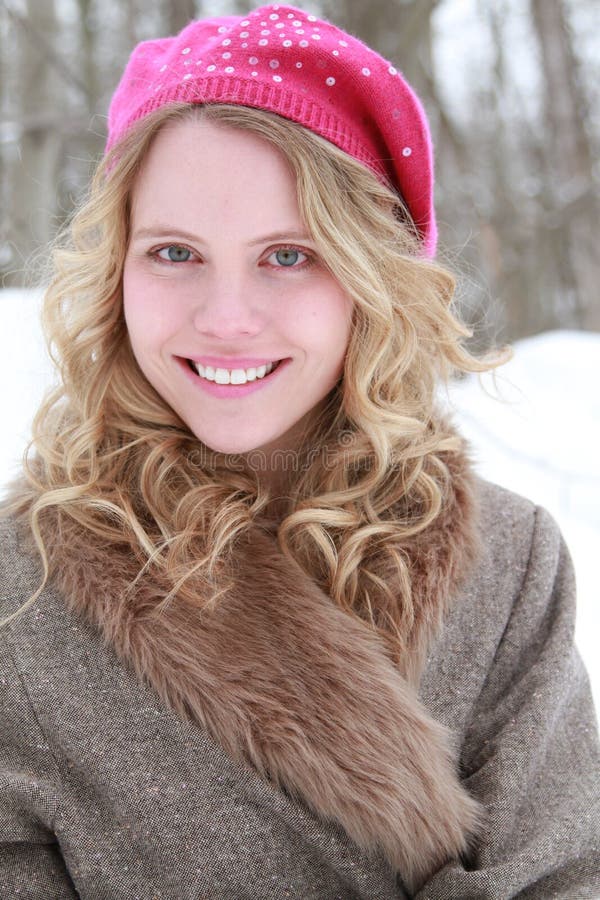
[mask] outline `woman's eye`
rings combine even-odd
[[[192,251],[182,246],[176,245],[170,245],[156,251],[156,255],[162,260],[175,263],[187,262],[192,259]]]
[[[310,261],[310,257],[304,252],[296,248],[288,247],[290,248],[282,247],[272,252],[267,258],[267,262],[275,267],[298,268]]]

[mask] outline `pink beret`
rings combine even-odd
[[[421,236],[426,256],[434,256],[437,236],[433,199],[433,152],[428,123],[420,101],[397,69],[367,46],[331,24],[296,8],[276,4],[261,7],[245,15],[194,20],[175,37],[142,42],[135,48],[109,105],[107,150],[119,140],[135,122],[164,105],[173,102],[234,104],[268,110],[301,124],[339,147],[393,186],[404,201]]]

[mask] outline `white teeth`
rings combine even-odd
[[[230,376],[230,383],[239,385],[240,384],[245,384],[247,380],[247,376],[245,370],[241,369],[236,369],[231,371]]]
[[[263,378],[272,371],[277,362],[270,362],[267,364],[256,367],[251,367],[247,369],[236,369],[230,370],[223,368],[214,368],[210,366],[204,366],[198,362],[193,362],[192,364],[198,375],[218,384],[227,384],[242,385],[250,381]]]

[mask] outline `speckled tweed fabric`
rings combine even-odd
[[[89,627],[68,614],[60,597],[49,587],[34,607],[0,632],[0,897],[51,900],[57,898],[206,900],[388,900],[407,897],[400,880],[381,859],[363,856],[339,827],[319,821],[308,809],[234,762],[200,728],[180,721],[125,669]],[[555,525],[544,511],[496,487],[481,485],[484,552],[476,573],[461,593],[430,656],[420,695],[435,717],[453,729],[464,784],[487,806],[488,822],[470,859],[446,864],[418,893],[419,900],[524,898],[578,900],[600,897],[600,759],[588,678],[573,645],[574,603],[571,565]],[[26,600],[38,577],[37,563],[20,553],[11,522],[0,523],[3,616]]]

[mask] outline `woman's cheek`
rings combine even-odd
[[[141,264],[133,263],[125,266],[123,280],[123,305],[126,324],[131,338],[147,336],[161,330],[166,322],[168,309],[165,303],[165,287],[157,284],[144,270]]]

